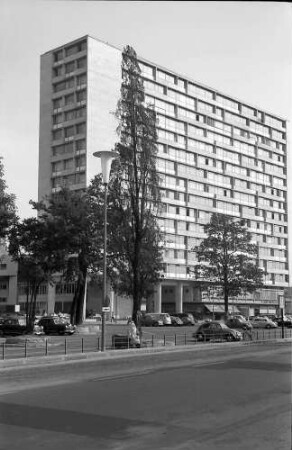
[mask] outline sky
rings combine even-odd
[[[0,59],[1,63],[0,78],[0,155],[3,159],[8,192],[16,195],[16,203],[21,219],[35,214],[28,202],[37,199],[38,181],[38,159],[40,55],[56,47],[88,34],[121,48],[129,44],[135,49],[138,55],[158,64],[246,102],[290,120],[292,111],[292,6],[287,2],[265,2],[129,1],[98,1],[0,0]]]

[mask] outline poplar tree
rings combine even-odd
[[[117,106],[116,115],[119,122],[118,132],[120,139],[116,147],[120,157],[113,162],[111,190],[113,206],[111,220],[115,228],[111,235],[111,248],[120,264],[116,268],[118,281],[117,286],[120,291],[132,296],[133,300],[133,320],[137,323],[137,314],[141,308],[142,298],[153,293],[155,284],[159,281],[161,275],[162,263],[161,235],[157,222],[157,216],[160,206],[159,178],[156,169],[157,147],[156,115],[153,107],[145,104],[145,98],[143,81],[135,50],[131,46],[126,46],[122,54],[122,75],[121,96]]]

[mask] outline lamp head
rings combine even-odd
[[[120,155],[116,152],[110,151],[98,151],[93,153],[93,156],[98,157],[101,159],[101,165],[103,180],[104,184],[108,184],[112,160],[118,157]]]

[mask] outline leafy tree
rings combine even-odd
[[[257,246],[251,243],[251,234],[245,225],[245,221],[241,220],[235,221],[232,217],[220,214],[213,214],[209,223],[204,226],[207,237],[202,241],[200,245],[194,248],[199,262],[197,269],[202,280],[206,280],[206,283],[222,287],[224,295],[225,314],[228,315],[228,300],[230,296],[235,296],[243,292],[252,292],[263,285],[262,281],[264,272],[258,267],[257,256]]]
[[[59,251],[53,251],[56,244],[55,240],[54,231],[47,223],[35,218],[29,218],[14,224],[10,231],[9,238],[9,252],[13,260],[17,262],[19,267],[18,273],[19,280],[26,283],[26,292],[27,298],[26,305],[27,323],[28,329],[32,330],[36,311],[36,302],[39,288],[42,283],[53,282],[52,274],[61,268],[62,259]]]
[[[62,263],[63,275],[66,281],[72,280],[76,282],[76,286],[71,309],[71,319],[72,323],[80,324],[82,321],[87,272],[91,267],[101,261],[100,248],[102,248],[102,234],[96,232],[97,223],[95,217],[92,216],[92,205],[88,200],[87,192],[78,192],[67,189],[63,189],[59,193],[47,198],[45,202],[33,203],[35,209],[39,212],[39,216],[53,232],[55,241],[52,247],[52,254],[56,256]]]
[[[0,156],[0,239],[6,237],[8,233],[10,227],[16,218],[16,214],[15,197],[13,194],[7,194],[7,187],[6,183],[4,179],[4,167],[2,162],[2,158]]]
[[[122,59],[122,75],[121,96],[117,107],[116,116],[119,121],[118,132],[120,136],[120,141],[115,148],[119,153],[119,158],[113,162],[112,174],[112,181],[109,187],[109,203],[112,202],[112,207],[109,213],[109,225],[114,224],[109,244],[109,254],[111,251],[116,263],[115,267],[117,275],[115,285],[119,291],[132,296],[133,300],[133,320],[137,322],[137,314],[141,307],[142,298],[153,292],[154,286],[160,278],[162,267],[162,251],[159,244],[161,239],[156,219],[160,204],[159,178],[156,169],[157,144],[156,115],[154,109],[145,103],[144,87],[136,54],[133,48],[126,46],[123,52]]]

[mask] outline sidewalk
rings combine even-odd
[[[171,352],[194,352],[216,348],[227,350],[234,349],[240,347],[248,347],[258,345],[283,344],[292,343],[292,338],[287,338],[285,339],[272,339],[264,341],[252,341],[209,343],[197,343],[188,345],[176,346],[168,346],[146,347],[136,349],[108,350],[104,352],[96,352],[82,353],[63,355],[53,355],[33,357],[12,359],[8,360],[0,360],[0,372],[6,369],[47,366],[55,365],[78,362],[110,360],[120,359],[124,358],[144,356],[153,354]]]

